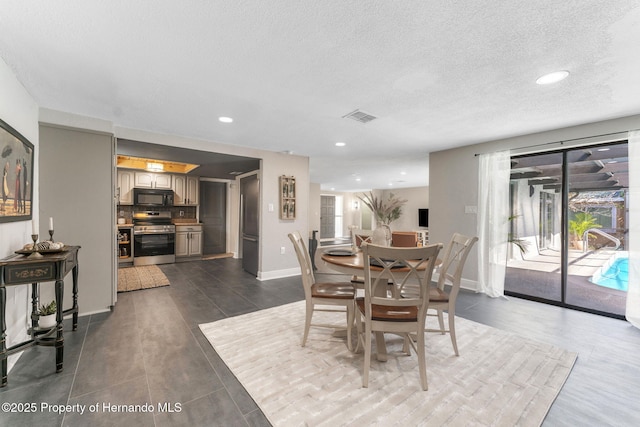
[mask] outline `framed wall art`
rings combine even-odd
[[[33,181],[34,169],[34,146],[27,139],[0,118],[0,170],[2,170],[2,180],[0,184],[1,197],[0,202],[0,223],[7,222],[28,220],[32,219]]]

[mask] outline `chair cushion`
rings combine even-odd
[[[444,291],[434,286],[430,286],[429,291],[429,301],[432,302],[448,302],[449,300],[449,295]]]
[[[348,282],[328,282],[324,283],[314,283],[311,288],[312,297],[322,298],[353,299],[355,296],[355,290],[352,284]]]
[[[372,320],[381,321],[406,322],[417,322],[418,308],[414,306],[408,307],[400,307],[372,304]],[[361,313],[365,314],[365,304],[363,296],[356,299],[356,303]]]

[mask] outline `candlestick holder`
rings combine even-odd
[[[29,258],[43,258],[43,255],[38,252],[37,248],[38,234],[32,234],[31,237],[33,241],[33,245],[32,252],[28,257]]]
[[[55,230],[52,229],[48,230],[50,237],[50,241],[53,242],[54,242],[53,235],[54,235],[54,231]]]

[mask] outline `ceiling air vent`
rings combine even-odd
[[[355,110],[342,117],[345,118],[349,118],[362,123],[367,123],[371,121],[376,119],[377,117],[359,110]]]

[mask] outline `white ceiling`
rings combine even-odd
[[[212,1],[126,0],[3,0],[0,10],[0,54],[41,107],[104,119],[120,126],[310,156],[312,181],[340,191],[423,186],[428,184],[428,153],[447,148],[640,113],[640,3],[636,0],[568,0],[397,1],[298,1],[218,0]],[[540,86],[534,82],[539,75],[562,69],[572,72],[568,79],[554,85]],[[341,117],[358,108],[379,118],[365,125]],[[217,116],[233,116],[234,124],[219,123]],[[347,142],[346,148],[334,147],[337,141]]]

